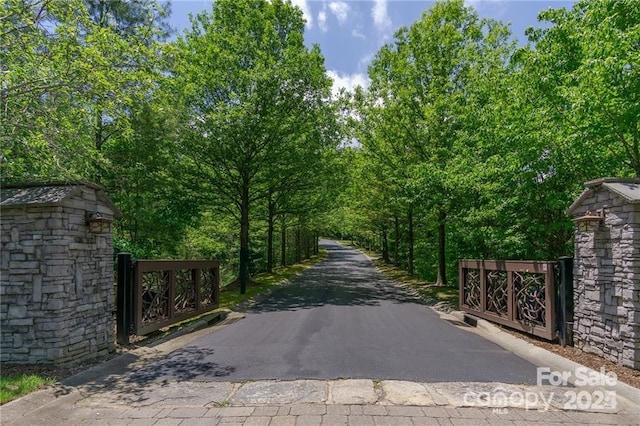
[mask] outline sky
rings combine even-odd
[[[420,18],[435,2],[425,0],[292,0],[293,4],[300,7],[306,20],[305,33],[305,41],[307,45],[318,44],[325,58],[325,65],[328,75],[333,79],[335,92],[342,87],[350,89],[358,85],[368,86],[367,68],[377,51],[386,43],[393,42],[393,34],[402,26],[409,26]],[[540,11],[552,8],[571,7],[574,2],[561,0],[465,0],[466,4],[475,8],[481,17],[493,18],[509,24],[514,37],[522,44],[526,44],[525,29],[532,26],[539,27],[543,25],[537,21],[537,16]],[[185,29],[190,29],[189,15],[211,10],[212,0],[173,0],[170,23],[180,35]]]

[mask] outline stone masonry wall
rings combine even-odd
[[[575,236],[574,287],[574,345],[586,352],[593,353],[620,364],[635,368],[640,368],[640,210],[638,204],[629,204],[622,198],[604,188],[600,187],[595,189],[590,198],[585,199],[580,208],[575,211],[574,215],[581,215],[604,207],[604,223],[598,226],[593,224],[586,230],[577,229]]]
[[[110,224],[107,232],[92,233],[85,221],[87,212],[100,212],[112,219],[113,212],[96,199],[96,190],[83,186],[77,195],[65,199],[57,206],[24,206],[2,209],[1,228],[2,253],[1,258],[0,317],[2,323],[0,361],[15,363],[71,363],[105,354],[114,348],[113,315],[113,245]]]

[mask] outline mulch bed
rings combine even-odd
[[[71,376],[100,363],[104,362],[107,358],[102,358],[102,359],[67,367],[49,364],[39,364],[35,365],[2,363],[0,366],[0,372],[3,377],[23,374],[26,375],[37,375],[41,377],[54,379],[58,381]]]

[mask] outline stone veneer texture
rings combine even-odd
[[[97,189],[85,186],[77,186],[55,205],[32,204],[3,206],[1,221],[1,279],[0,294],[1,346],[0,361],[15,363],[72,363],[103,355],[114,348],[113,312],[114,298],[113,244],[110,224],[103,225],[106,229],[93,233],[86,221],[87,212],[98,212],[108,219],[113,219],[114,212],[97,197]]]
[[[634,368],[640,368],[640,204],[628,204],[624,198],[602,186],[597,186],[572,214],[581,215],[604,207],[604,222],[598,225],[577,226],[575,237],[574,288],[574,345],[584,351],[596,354],[614,362]]]

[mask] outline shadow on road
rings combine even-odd
[[[90,370],[64,380],[57,387],[54,393],[57,398],[70,394],[76,389],[80,389],[86,395],[91,395],[94,401],[137,406],[142,406],[152,403],[151,399],[157,399],[162,392],[158,393],[158,389],[170,389],[175,386],[175,382],[187,382],[196,380],[203,376],[210,378],[222,378],[230,375],[237,371],[235,367],[221,365],[211,361],[215,349],[190,346],[179,349],[166,356],[162,355],[155,361],[150,360],[142,361],[145,365],[140,369],[135,367],[142,362],[140,356],[133,353],[128,353],[109,361],[112,365],[108,366],[108,373],[103,369],[99,369],[94,372]]]
[[[148,384],[160,381],[169,377],[173,380],[184,381],[194,380],[203,375],[210,377],[225,377],[236,371],[235,367],[225,367],[213,362],[207,361],[207,359],[213,359],[214,349],[208,348],[203,348],[190,346],[179,349],[171,353],[165,358],[155,363],[146,366],[130,374],[124,381],[139,384]]]
[[[383,301],[389,301],[393,303],[413,303],[424,304],[419,298],[411,295],[394,285],[375,269],[374,264],[360,252],[332,243],[325,242],[321,245],[329,251],[328,258],[314,267],[307,270],[300,276],[293,279],[291,285],[275,290],[268,298],[252,307],[249,311],[253,313],[305,309],[326,305],[352,306],[361,305],[373,306],[378,305]]]

